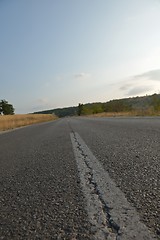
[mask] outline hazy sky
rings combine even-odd
[[[126,0],[49,0],[0,0],[0,99],[5,99],[14,105],[17,113],[24,113],[47,109],[77,105],[79,103],[96,102],[119,98],[156,93],[160,93],[160,0],[136,0],[132,1]]]

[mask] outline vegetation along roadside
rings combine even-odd
[[[0,131],[2,131],[16,128],[33,124],[38,123],[50,121],[57,119],[57,117],[55,115],[51,114],[19,114],[15,115],[0,115]]]

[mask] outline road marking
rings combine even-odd
[[[100,163],[93,154],[79,135],[78,133],[71,133],[70,135],[76,160],[80,178],[81,182],[82,190],[86,200],[86,208],[91,225],[95,240],[101,240],[105,239],[110,240],[152,240],[156,238],[140,220],[139,216],[135,208],[130,205],[125,196],[123,192],[118,188],[114,182],[109,176],[108,172],[105,171]]]

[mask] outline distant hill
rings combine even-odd
[[[133,109],[147,109],[149,107],[154,107],[158,104],[160,103],[160,94],[155,94],[151,95],[139,97],[127,98],[123,100],[125,101],[132,106]]]
[[[65,108],[61,108],[46,110],[44,111],[34,112],[34,114],[54,114],[59,117],[73,116],[77,115],[77,107],[67,107]]]
[[[100,102],[95,103],[79,104],[79,106],[70,107],[53,109],[44,111],[34,112],[34,114],[54,114],[58,116],[59,117],[73,116],[80,115],[86,115],[99,113],[106,112],[121,112],[140,111],[144,111],[152,113],[160,112],[160,94],[153,94],[153,95],[138,97],[127,98],[121,99],[111,100],[107,102],[102,103]]]

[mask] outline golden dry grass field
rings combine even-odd
[[[87,115],[89,117],[120,117],[123,116],[121,117],[125,116],[123,117],[127,116],[125,117],[129,116],[127,117],[142,116],[160,116],[160,112],[155,111],[148,109],[150,110],[146,109],[148,110],[138,110],[127,112],[104,112],[95,114]]]
[[[45,122],[57,119],[57,117],[51,114],[17,114],[15,115],[0,115],[0,131],[2,131],[16,128],[29,125],[36,123]]]

